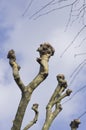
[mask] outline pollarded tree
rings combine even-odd
[[[18,86],[21,91],[22,95],[21,98],[15,118],[13,122],[13,126],[12,126],[11,130],[21,130],[21,127],[26,110],[27,107],[31,99],[32,94],[37,87],[47,78],[49,69],[48,64],[48,62],[51,56],[53,56],[55,51],[53,47],[48,43],[43,43],[45,44],[41,44],[39,48],[36,50],[39,52],[40,56],[41,57],[37,58],[37,61],[40,65],[40,67],[38,75],[26,86],[25,86],[20,77],[19,73],[20,67],[16,61],[15,51],[14,50],[10,50],[8,53],[7,58],[9,59],[9,63],[12,68],[13,75],[14,79]],[[57,77],[58,84],[48,103],[46,107],[46,116],[45,121],[43,125],[42,130],[49,130],[50,127],[53,121],[62,110],[62,106],[61,103],[62,99],[66,97],[66,96],[70,96],[70,95],[72,91],[73,90],[67,89],[67,81],[65,80],[65,76],[62,74],[58,74]],[[35,117],[34,118],[23,130],[27,130],[37,122],[39,113],[38,108],[39,104],[35,103],[34,105],[33,103],[32,109],[35,113]],[[75,130],[77,129],[80,122],[79,120],[75,120],[71,122],[70,127],[71,125],[71,130]],[[54,106],[54,111],[53,109]]]

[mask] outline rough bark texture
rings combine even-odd
[[[33,79],[31,83],[29,83],[26,87],[23,83],[20,77],[19,73],[20,67],[16,62],[16,58],[14,50],[10,50],[8,53],[7,58],[9,58],[9,64],[11,65],[14,79],[21,91],[22,95],[18,108],[15,118],[13,122],[13,126],[12,126],[11,130],[20,130],[21,128],[22,123],[25,113],[27,106],[31,98],[32,92],[33,94],[34,89],[36,89],[39,84],[45,80],[48,75],[48,63],[49,59],[54,53],[54,48],[48,43],[43,43],[45,44],[41,44],[39,48],[36,50],[39,52],[40,56],[40,58],[37,58],[37,61],[40,65],[40,69],[38,75]]]
[[[78,119],[74,119],[76,120],[71,121],[70,128],[71,126],[71,130],[77,130],[78,126],[79,128],[80,120]]]
[[[46,117],[45,122],[43,126],[42,130],[49,130],[50,127],[53,121],[60,112],[62,109],[61,103],[60,103],[63,98],[65,98],[65,97],[70,95],[72,91],[69,89],[65,91],[67,92],[63,93],[67,87],[67,83],[63,74],[60,74],[57,76],[58,84],[50,100],[49,101],[49,102],[46,108]],[[54,106],[54,111],[53,109]]]

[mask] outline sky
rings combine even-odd
[[[38,121],[34,126],[29,129],[34,130],[41,130],[45,119],[46,110],[46,106],[58,83],[57,84],[56,76],[61,73],[65,75],[67,81],[69,86],[73,91],[72,95],[81,88],[86,85],[86,66],[84,65],[78,74],[74,73],[76,75],[71,76],[77,66],[85,60],[86,55],[74,56],[77,54],[86,52],[86,46],[85,42],[80,46],[81,41],[85,38],[85,29],[62,56],[65,49],[72,41],[81,27],[81,23],[76,22],[73,26],[69,26],[65,32],[66,25],[69,18],[69,14],[70,8],[59,10],[54,11],[46,15],[37,18],[37,16],[41,16],[37,11],[42,7],[50,1],[48,0],[32,0],[32,4],[30,0],[1,0],[0,3],[0,130],[10,130],[12,126],[12,122],[15,116],[21,96],[21,93],[12,76],[12,71],[7,58],[7,54],[10,49],[14,49],[15,51],[18,64],[21,66],[20,74],[23,81],[26,85],[33,80],[34,77],[38,74],[39,70],[39,65],[36,61],[36,58],[40,56],[36,50],[37,50],[41,43],[48,42],[55,48],[55,55],[50,58],[49,63],[49,75],[46,80],[42,83],[38,87],[34,92],[25,114],[24,120],[22,126],[22,130],[26,124],[34,118],[34,112],[30,109],[34,103],[39,103],[39,117]],[[52,124],[50,130],[58,130],[56,129],[65,130],[71,130],[69,125],[72,120],[78,118],[82,113],[86,111],[86,104],[85,100],[86,96],[86,90],[85,88],[80,91],[70,100],[66,103],[62,105],[63,109],[62,111],[56,118]],[[86,114],[81,119],[81,124],[78,130],[85,130],[86,126]],[[57,7],[51,5],[46,8],[42,10],[42,14],[51,9],[55,8]],[[63,102],[69,99],[71,97],[67,97]],[[28,6],[28,11],[27,9]]]

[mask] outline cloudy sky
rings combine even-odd
[[[33,119],[35,113],[31,109],[33,103],[39,103],[39,110],[40,114],[39,116],[39,120],[36,125],[34,125],[30,130],[41,130],[43,123],[45,119],[45,109],[48,102],[56,86],[57,86],[56,75],[62,72],[65,76],[70,88],[73,90],[73,94],[71,96],[78,90],[86,85],[86,68],[85,64],[80,65],[81,69],[79,68],[73,76],[71,76],[73,72],[79,64],[86,63],[85,59],[86,55],[74,56],[77,54],[86,52],[86,45],[84,41],[82,45],[80,45],[81,41],[85,38],[85,29],[77,38],[66,52],[62,55],[64,51],[69,45],[72,41],[78,32],[81,28],[81,23],[76,22],[73,26],[69,26],[66,32],[64,31],[68,21],[70,8],[69,7],[65,9],[60,10],[56,10],[46,15],[39,17],[42,14],[57,7],[57,4],[50,5],[43,10],[42,9],[50,0],[12,0],[1,0],[0,3],[0,130],[11,130],[12,122],[15,116],[21,95],[20,91],[13,79],[12,75],[12,71],[7,58],[7,54],[10,49],[14,49],[16,53],[17,61],[21,68],[20,74],[23,81],[26,85],[36,76],[39,70],[39,65],[36,61],[36,58],[40,56],[37,51],[36,51],[40,44],[45,42],[49,42],[55,49],[55,55],[50,58],[49,65],[49,75],[47,79],[34,91],[31,101],[27,109],[22,127],[23,128],[27,123]],[[84,88],[79,92],[68,102],[63,105],[63,109],[62,111],[52,124],[50,130],[58,130],[56,129],[65,130],[70,130],[69,123],[70,125],[71,120],[78,118],[82,113],[86,111],[86,104],[85,100],[86,96],[86,89]],[[86,114],[81,119],[81,124],[78,130],[85,130],[86,126]],[[42,11],[39,14],[38,11]],[[59,2],[59,6],[61,6]],[[78,70],[80,70],[79,74]],[[67,100],[68,98],[64,99]],[[28,11],[27,9],[28,6]]]

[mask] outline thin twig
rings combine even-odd
[[[76,35],[72,41],[65,49],[60,56],[60,57],[64,57],[63,56],[68,49],[73,45],[71,44],[75,44],[74,43],[77,38],[85,28],[86,26],[85,24]]]
[[[38,19],[38,18],[51,13],[64,8],[72,6],[69,4],[67,5],[66,5],[52,9],[44,13],[40,14],[34,18],[34,20]]]
[[[82,64],[83,66],[83,64],[86,60],[86,59],[82,61],[74,70],[70,76],[70,78],[73,76],[80,67]]]
[[[79,119],[83,117],[86,113],[86,110],[85,112],[81,114],[78,118]]]
[[[84,42],[86,40],[86,36],[80,43],[79,45],[74,48],[80,47],[81,47],[81,46]]]
[[[83,63],[82,67],[81,65],[80,67],[73,77],[69,84],[70,86],[72,84],[76,77],[86,64],[86,63]]]
[[[71,7],[71,8],[68,21],[66,26],[65,31],[66,31],[68,27],[71,20],[73,8],[73,4]]]
[[[74,57],[76,57],[82,55],[86,55],[86,53],[77,53],[79,54],[75,54]]]
[[[26,16],[25,15],[31,6],[34,0],[31,0],[27,7],[22,15],[22,16]]]
[[[50,5],[52,5],[50,4],[56,0],[53,0],[51,1],[46,4],[41,8],[28,18],[31,19],[41,11],[43,10]]]
[[[85,85],[79,89],[67,100],[62,103],[62,105],[63,105],[71,100],[73,99],[71,98],[73,98],[81,91],[86,88],[86,85]]]

